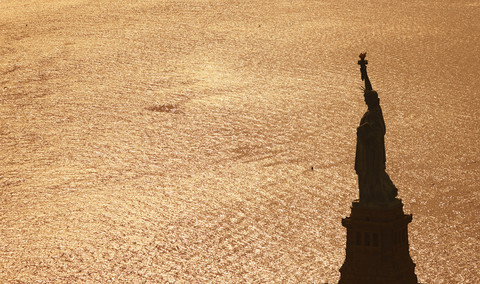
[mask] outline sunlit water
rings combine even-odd
[[[380,96],[387,127],[387,169],[414,221],[409,226],[411,255],[420,281],[428,283],[479,283],[480,131],[480,20],[480,2],[475,0],[351,1],[243,1],[160,1],[4,0],[0,2],[0,144],[0,279],[4,282],[52,281],[57,282],[158,282],[177,281],[200,282],[337,282],[345,251],[345,230],[339,221],[349,214],[350,202],[357,197],[356,178],[353,168],[357,124],[365,110],[357,61],[360,51],[368,51],[369,75]]]

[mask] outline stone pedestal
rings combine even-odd
[[[409,254],[408,231],[407,226],[412,220],[412,215],[404,214],[402,201],[396,198],[395,202],[380,204],[363,204],[357,201],[352,202],[351,216],[342,219],[342,224],[347,230],[346,258],[340,270],[341,275],[339,284],[357,283],[355,284],[367,283],[371,284],[378,283],[386,283],[390,284],[401,283],[417,283],[417,278],[414,271],[415,266]]]

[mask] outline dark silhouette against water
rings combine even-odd
[[[389,202],[394,201],[397,194],[397,189],[386,172],[386,161],[384,137],[386,132],[385,124],[377,92],[373,90],[367,72],[366,66],[369,62],[365,60],[366,53],[362,53],[358,62],[360,66],[361,76],[362,80],[365,81],[364,96],[368,109],[363,116],[357,129],[357,141],[355,163],[355,169],[358,176],[359,189],[360,193],[360,202],[366,205],[372,203]]]
[[[385,167],[386,161],[384,139],[386,130],[377,92],[373,91],[371,83],[367,74],[365,57],[366,53],[361,53],[359,62],[362,79],[365,83],[364,96],[368,109],[363,116],[357,129],[357,142],[355,166],[359,181],[360,198],[352,203],[350,216],[342,219],[342,224],[347,230],[346,255],[344,263],[340,269],[341,276],[338,284],[416,284],[415,265],[409,254],[408,231],[408,225],[412,220],[412,214],[404,214],[402,201],[396,198],[397,194],[397,189],[386,172]]]

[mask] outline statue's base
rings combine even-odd
[[[414,271],[415,266],[409,254],[408,231],[407,226],[412,220],[412,215],[403,214],[403,204],[399,198],[391,202],[370,204],[362,203],[356,200],[352,203],[351,216],[342,219],[342,224],[347,230],[346,260],[340,269],[341,276],[339,284],[357,283],[355,284],[367,283],[371,284],[376,283],[417,283],[417,278]]]

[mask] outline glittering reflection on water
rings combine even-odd
[[[336,281],[344,255],[345,232],[339,220],[349,212],[349,202],[356,197],[356,182],[353,167],[355,128],[364,110],[356,54],[367,49],[373,86],[379,91],[387,125],[387,168],[414,220],[410,228],[411,254],[420,280],[427,283],[478,282],[478,244],[479,156],[479,108],[478,7],[469,1],[395,3],[377,0],[366,3],[329,1],[165,1],[160,2],[104,1],[97,3],[66,1],[1,2],[0,8],[3,43],[1,51],[2,96],[0,101],[1,133],[0,279],[7,281],[153,281],[282,282]]]

